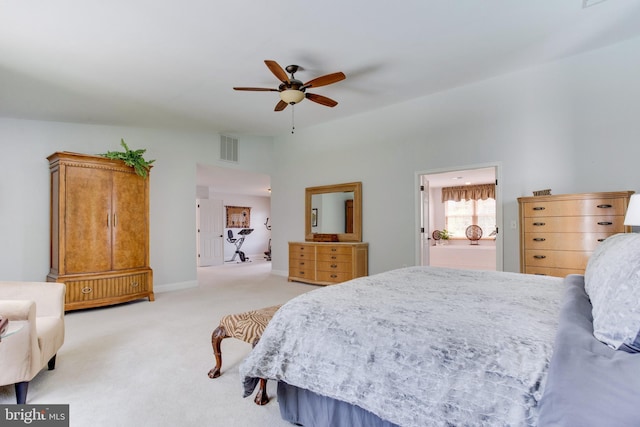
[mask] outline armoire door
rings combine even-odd
[[[148,265],[147,255],[148,237],[147,231],[148,227],[148,204],[146,187],[147,183],[142,177],[132,173],[113,172],[112,205],[112,244],[113,248],[112,257],[112,270],[144,267]]]
[[[65,209],[64,258],[65,274],[69,274],[107,271],[111,269],[111,200],[110,195],[112,183],[111,171],[93,168],[75,167],[67,167],[66,174]]]

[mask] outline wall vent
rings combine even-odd
[[[220,159],[227,161],[238,162],[238,139],[222,135],[220,137]]]

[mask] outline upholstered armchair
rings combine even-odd
[[[47,365],[50,371],[55,368],[55,360],[57,352],[64,342],[64,311],[65,285],[60,283],[30,282],[0,282],[0,314],[9,320],[9,329],[15,332],[0,341],[0,385],[15,384],[17,404],[25,404],[29,382]]]

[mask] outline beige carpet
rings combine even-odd
[[[221,378],[209,379],[206,373],[215,365],[210,340],[211,334],[223,315],[282,303],[300,294],[313,290],[315,286],[289,282],[283,277],[271,274],[270,263],[258,259],[250,263],[225,265],[220,267],[202,268],[198,271],[199,288],[156,294],[156,301],[151,303],[145,300],[104,308],[71,312],[66,314],[66,340],[58,354],[56,370],[42,372],[30,383],[27,404],[70,404],[70,426],[94,426],[292,426],[280,418],[274,383],[269,381],[268,392],[273,401],[262,407],[255,405],[252,397],[243,400],[238,365],[251,349],[250,345],[234,339],[227,339],[222,342],[223,365]],[[1,386],[0,403],[15,403],[13,386]]]

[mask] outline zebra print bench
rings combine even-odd
[[[246,342],[255,346],[259,340],[265,328],[275,313],[282,305],[278,305],[237,314],[226,315],[221,319],[218,327],[213,331],[211,339],[214,354],[216,362],[216,366],[208,372],[209,378],[218,378],[221,374],[222,357],[221,352],[221,341],[226,338],[232,337]],[[266,390],[266,380],[261,378],[258,392],[254,400],[257,405],[265,405],[269,400]]]

